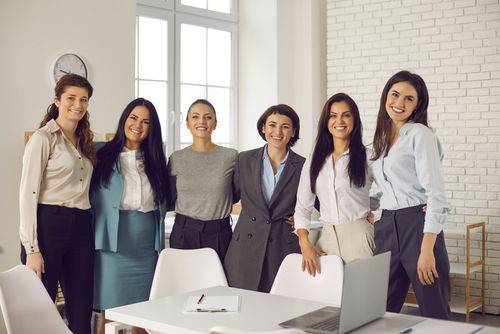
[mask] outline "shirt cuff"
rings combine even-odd
[[[424,224],[424,233],[431,233],[438,234],[442,231],[443,227],[443,225],[446,219],[446,215],[430,214],[428,211],[426,214],[426,220]]]
[[[27,255],[34,253],[40,252],[40,250],[38,244],[34,244],[30,245],[29,244],[27,245],[23,245],[25,249]]]

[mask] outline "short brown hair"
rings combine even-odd
[[[262,114],[257,123],[257,127],[259,135],[266,141],[267,141],[265,137],[264,133],[262,133],[262,129],[266,122],[268,117],[274,114],[278,114],[289,117],[292,122],[292,129],[295,130],[295,134],[290,140],[287,146],[292,147],[296,143],[299,138],[300,122],[299,116],[297,114],[290,106],[283,104],[278,104],[270,107]]]

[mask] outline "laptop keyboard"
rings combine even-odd
[[[315,329],[326,331],[332,331],[332,332],[338,329],[339,328],[340,316],[335,316],[337,317],[332,317],[321,321],[317,323],[310,325],[310,328]]]

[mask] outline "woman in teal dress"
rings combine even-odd
[[[105,309],[148,300],[159,252],[164,248],[164,226],[165,204],[167,200],[168,179],[165,154],[163,150],[161,131],[158,115],[152,103],[139,97],[127,106],[121,116],[114,138],[109,143],[95,143],[98,161],[92,179],[91,202],[94,219],[95,241],[95,261],[94,308],[100,310],[102,318],[99,328],[98,334],[104,334]],[[133,328],[132,333],[144,333],[143,329]]]

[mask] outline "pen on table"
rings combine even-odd
[[[201,304],[200,303],[202,300],[204,296],[204,295],[203,293],[197,303],[197,304]]]
[[[410,328],[408,328],[402,331],[398,332],[398,334],[406,334],[411,332],[412,330],[411,326]]]

